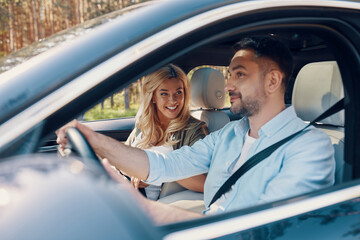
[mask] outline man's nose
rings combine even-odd
[[[228,92],[229,92],[234,90],[234,85],[232,84],[233,83],[228,80],[225,86],[225,91]]]

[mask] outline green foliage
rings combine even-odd
[[[88,111],[84,114],[84,120],[89,121],[105,119],[111,119],[125,117],[130,117],[135,116],[138,110],[139,106],[139,101],[134,98],[134,100],[130,102],[130,109],[126,110],[125,108],[124,101],[124,95],[123,91],[120,92],[113,95],[113,104],[111,107],[111,97],[108,98],[103,101],[103,106],[101,103],[97,105]]]
[[[110,119],[126,117],[131,117],[136,115],[137,111],[137,109],[133,108],[131,108],[128,110],[123,109],[119,108],[107,108],[101,109],[101,105],[100,104],[98,105],[87,112],[85,113],[84,118],[85,121],[89,121],[105,119]]]

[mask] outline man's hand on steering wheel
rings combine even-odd
[[[59,129],[55,132],[57,136],[57,140],[56,141],[58,145],[59,143],[59,147],[63,150],[65,149],[68,142],[68,140],[66,134],[66,129],[70,127],[73,127],[78,128],[78,126],[80,123],[76,120],[72,120],[72,121],[68,123]]]
[[[73,120],[58,130],[56,131],[57,137],[57,142],[59,145],[59,151],[65,151],[66,148],[70,148],[72,153],[73,151],[80,156],[85,164],[92,164],[101,165],[102,169],[103,167],[98,157],[84,135],[79,129],[81,129],[84,131],[92,133],[93,130],[78,122],[77,120]]]

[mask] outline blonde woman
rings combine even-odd
[[[190,94],[189,84],[185,73],[178,67],[172,64],[170,64],[145,77],[142,88],[142,98],[140,108],[137,114],[135,126],[126,143],[131,146],[154,151],[162,153],[166,153],[179,148],[185,145],[191,145],[198,140],[204,137],[209,132],[205,123],[191,117],[189,108]],[[186,188],[198,192],[203,192],[206,175],[199,175],[193,177],[177,181],[177,183]],[[136,178],[132,178],[132,183],[135,188],[145,188],[147,198],[154,200],[158,200],[161,189],[161,186],[147,185]]]

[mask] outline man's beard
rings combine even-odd
[[[240,100],[240,103],[236,105],[232,104],[230,110],[233,114],[242,116],[243,118],[244,116],[248,117],[252,116],[258,113],[260,109],[261,100],[259,98],[255,98],[251,97],[243,98],[240,92],[231,92],[230,91],[229,96],[238,96]]]

